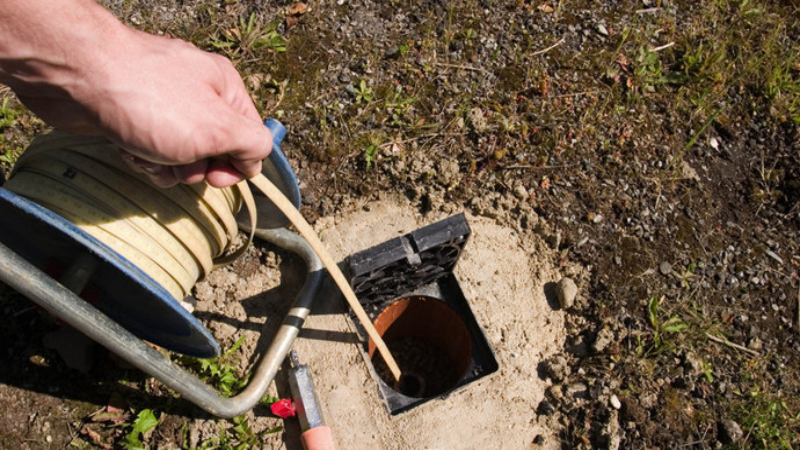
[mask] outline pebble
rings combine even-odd
[[[577,294],[577,286],[573,280],[568,277],[564,277],[557,283],[556,292],[559,302],[560,309],[568,309],[574,305],[574,301]]]
[[[668,275],[672,273],[672,266],[669,262],[663,261],[659,266],[659,271],[664,275]]]
[[[738,423],[730,419],[726,419],[719,423],[719,439],[722,443],[727,444],[734,444],[738,442],[744,435],[743,431]]]
[[[600,353],[604,351],[614,340],[614,335],[612,331],[608,328],[604,326],[597,335],[592,345],[592,350],[596,353]]]
[[[613,408],[619,410],[621,407],[621,403],[618,397],[614,394],[610,397],[610,403]]]
[[[542,415],[547,416],[551,415],[555,412],[555,408],[546,400],[542,400],[539,404],[536,411],[538,415]]]
[[[395,59],[399,57],[400,55],[400,48],[397,46],[393,46],[387,50],[385,54],[385,55],[387,59]]]
[[[554,385],[547,388],[546,393],[555,402],[560,402],[563,397],[562,386],[560,385]]]
[[[542,362],[542,369],[545,375],[555,381],[560,381],[569,376],[571,371],[566,359],[562,356],[558,355]]]
[[[765,253],[766,255],[775,260],[780,264],[782,264],[784,263],[782,259],[777,254],[770,250],[766,250]]]
[[[647,409],[651,409],[652,408],[656,405],[657,401],[657,396],[655,393],[651,393],[646,395],[643,395],[640,401],[641,406]]]
[[[584,383],[580,382],[576,382],[571,384],[566,387],[566,393],[567,395],[577,399],[580,398],[588,398],[588,386]]]

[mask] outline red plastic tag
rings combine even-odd
[[[297,415],[290,399],[281,399],[270,406],[272,413],[284,419]]]

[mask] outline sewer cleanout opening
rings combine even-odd
[[[443,394],[456,387],[469,371],[472,358],[472,343],[468,327],[461,318],[450,306],[435,298],[424,296],[413,296],[397,300],[383,310],[374,322],[374,326],[385,342],[401,371],[402,375],[400,382],[396,383],[391,372],[371,339],[368,345],[369,355],[376,373],[388,386],[405,396],[416,398],[430,398]]]

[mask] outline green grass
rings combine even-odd
[[[663,297],[654,297],[649,300],[647,310],[648,321],[651,327],[651,331],[648,339],[639,341],[636,352],[639,356],[644,358],[655,357],[663,353],[673,351],[677,346],[677,335],[683,332],[690,326],[679,315],[670,315],[664,320],[665,313],[660,308],[661,303],[666,299]]]
[[[221,51],[232,60],[240,62],[247,59],[256,57],[262,52],[285,52],[287,40],[277,32],[278,22],[265,23],[253,12],[248,18],[241,18],[236,26],[221,31],[218,36],[210,41],[211,46]]]
[[[733,412],[745,435],[744,442],[740,443],[740,448],[769,449],[793,449],[800,445],[800,405],[796,399],[792,399],[793,407],[788,406],[786,399],[776,395],[761,392],[755,390],[741,396],[732,408]]]
[[[198,377],[205,382],[219,390],[222,396],[229,397],[235,395],[247,385],[247,377],[242,375],[238,368],[239,365],[237,351],[244,341],[245,337],[243,336],[235,342],[233,346],[223,353],[223,355],[217,358],[192,358],[186,357],[181,360],[189,369],[195,371]]]

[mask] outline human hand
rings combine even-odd
[[[95,3],[78,0],[77,5],[104,19],[100,27],[97,20],[79,22],[89,25],[83,29],[101,30],[94,42],[78,32],[61,31],[60,40],[74,38],[80,41],[40,49],[37,64],[27,63],[26,70],[36,75],[26,80],[12,79],[12,86],[22,102],[48,123],[64,130],[82,134],[103,134],[123,149],[123,158],[136,170],[145,173],[159,186],[167,187],[181,182],[190,184],[205,181],[216,187],[230,186],[245,177],[251,177],[261,172],[261,162],[271,150],[272,136],[261,120],[239,75],[229,60],[221,56],[202,51],[185,41],[152,35],[125,27]],[[93,42],[91,46],[82,46],[80,40]]]

